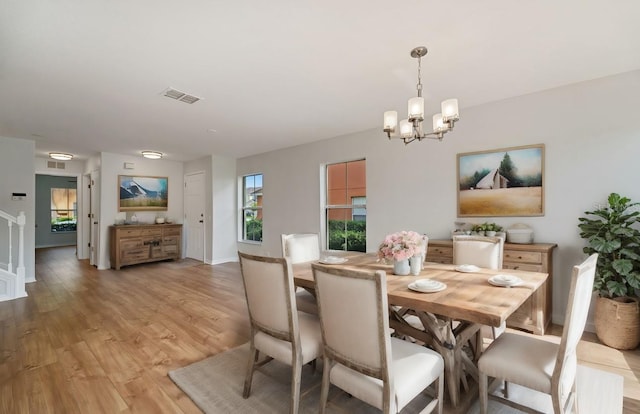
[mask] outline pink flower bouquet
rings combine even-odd
[[[404,260],[416,255],[425,253],[425,242],[422,235],[413,231],[403,231],[387,235],[384,240],[380,245],[378,249],[378,256],[379,260],[387,261],[388,260]]]

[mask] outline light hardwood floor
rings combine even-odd
[[[238,263],[211,266],[188,260],[126,267],[119,271],[98,271],[85,261],[76,261],[74,248],[37,249],[36,256],[36,282],[27,286],[29,297],[0,303],[0,413],[200,413],[199,409],[168,379],[167,372],[244,343],[248,340],[248,322]],[[623,375],[625,380],[625,413],[640,413],[640,350],[622,352],[600,345],[592,334],[587,334],[579,349],[581,363]],[[552,332],[560,333],[561,327],[553,327]]]

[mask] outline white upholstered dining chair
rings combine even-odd
[[[323,378],[321,392],[321,414],[326,412],[329,387],[333,384],[353,396],[387,413],[396,413],[432,384],[435,384],[435,395],[422,412],[427,413],[435,411],[442,413],[443,395],[444,361],[440,354],[425,347],[390,336],[386,276],[383,271],[371,272],[341,269],[335,267],[312,264],[320,315],[324,350]]]
[[[458,265],[467,264],[489,269],[501,269],[503,260],[504,239],[500,237],[476,236],[457,235],[453,237],[453,264]]]
[[[282,256],[288,258],[292,264],[315,261],[320,259],[320,244],[318,234],[312,233],[302,233],[298,234],[281,234],[282,250]],[[317,315],[318,311],[316,300],[314,295],[301,287],[296,290],[296,299],[298,310]]]
[[[250,395],[253,376],[255,369],[273,359],[292,366],[291,385],[291,398],[290,413],[297,414],[299,406],[301,375],[302,366],[322,356],[322,342],[318,316],[297,311],[294,292],[295,288],[289,259],[254,256],[238,252],[251,325],[249,358],[244,386],[243,397],[247,399]],[[266,358],[259,362],[260,353],[266,354]]]
[[[576,349],[584,330],[590,304],[597,260],[597,254],[593,254],[581,264],[573,267],[571,285],[562,336],[560,344],[551,343],[527,334],[505,333],[495,340],[481,356],[478,363],[479,375],[480,409],[482,414],[487,414],[488,397],[529,412],[536,412],[514,402],[498,396],[488,394],[488,376],[510,382],[551,395],[554,412],[558,414],[569,412],[574,404],[577,412],[576,383],[577,357]]]
[[[499,237],[458,235],[453,237],[453,265],[474,265],[481,268],[494,269],[501,269],[503,261],[504,239]],[[482,326],[481,331],[482,337],[494,339],[500,335],[506,328],[506,323],[502,323],[499,327]]]

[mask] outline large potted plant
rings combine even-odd
[[[608,205],[584,213],[586,217],[579,218],[580,236],[588,241],[583,250],[588,255],[595,253],[599,254],[593,290],[598,293],[595,308],[595,317],[596,333],[599,339],[607,345],[619,349],[634,349],[640,342],[640,313],[638,295],[640,287],[640,232],[639,228],[640,203],[633,203],[630,199],[611,192],[608,198]]]

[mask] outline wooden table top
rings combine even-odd
[[[384,270],[387,274],[388,300],[390,304],[427,312],[456,320],[462,320],[485,325],[498,326],[520,307],[547,279],[549,274],[508,269],[496,270],[483,269],[473,273],[465,273],[454,271],[454,265],[445,264],[427,263],[419,276],[394,276],[392,264],[377,263],[375,255],[369,254],[346,255],[349,261],[340,265],[332,265],[346,268],[373,271]],[[315,289],[310,262],[292,265],[296,285],[310,289]],[[421,293],[410,290],[407,285],[416,280],[426,278],[439,281],[448,285],[445,290],[434,293]],[[521,285],[507,288],[493,286],[487,280],[495,274],[509,274],[517,276],[524,281]]]

